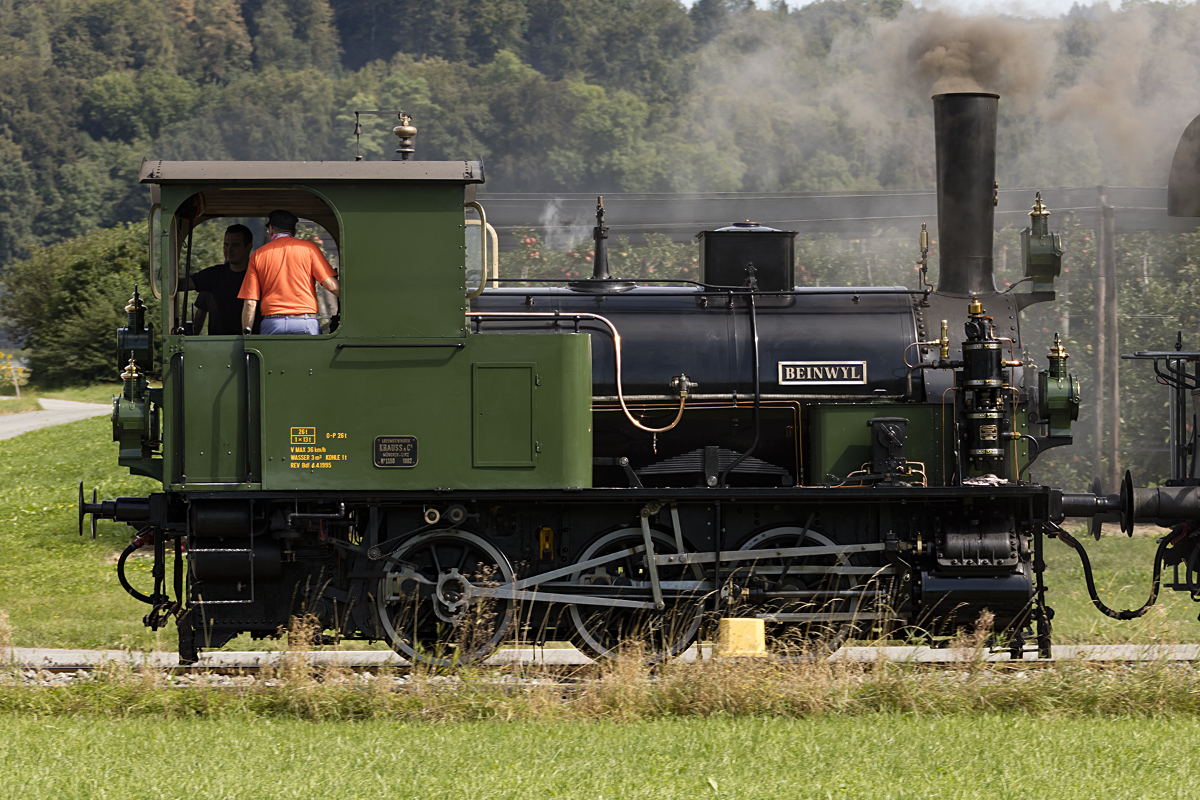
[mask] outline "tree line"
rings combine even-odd
[[[1003,185],[1162,184],[1164,169],[1144,169],[1145,152],[1162,162],[1157,131],[1164,140],[1198,91],[1181,78],[1200,69],[1200,58],[1187,43],[1200,27],[1197,6],[1129,1],[1117,11],[1078,8],[1057,20],[988,20],[981,33],[967,22],[891,0],[825,0],[793,9],[780,1],[760,10],[749,0],[699,0],[689,8],[674,0],[203,0],[0,0],[0,269],[37,247],[98,227],[139,220],[145,212],[145,190],[134,182],[141,158],[276,160],[352,158],[354,111],[403,108],[415,118],[419,158],[484,158],[491,191],[821,191],[932,188],[932,144],[929,97],[946,75],[929,71],[929,54],[1005,30],[1004,48],[974,48],[1000,64],[973,63],[970,79],[1003,92],[999,168]],[[366,117],[362,151],[366,158],[387,158],[394,146],[385,123]],[[1123,83],[1104,72],[1116,42],[1135,51],[1121,60]],[[1137,119],[1131,148],[1121,123]],[[1115,123],[1093,94],[1115,108]]]

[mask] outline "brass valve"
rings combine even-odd
[[[399,145],[396,152],[402,160],[409,160],[415,152],[414,139],[417,134],[417,129],[411,125],[412,117],[400,110],[397,115],[400,125],[395,126],[392,131],[399,139]]]
[[[1062,345],[1061,337],[1061,333],[1055,333],[1054,342],[1050,352],[1048,354],[1048,358],[1055,359],[1064,360],[1069,357]]]
[[[1050,212],[1043,202],[1039,191],[1035,193],[1035,201],[1028,215],[1032,218],[1045,218],[1050,216]]]
[[[129,401],[134,401],[140,398],[142,373],[139,370],[133,357],[131,357],[128,364],[120,376],[123,382],[123,397]]]
[[[940,359],[943,361],[949,361],[949,351],[948,320],[941,320],[941,327],[939,343],[940,347]]]
[[[922,222],[919,236],[920,258],[918,266],[918,270],[920,275],[920,285],[927,290],[932,290],[932,286],[928,284],[928,265],[929,243],[929,236],[927,228],[927,223]]]
[[[686,374],[682,374],[673,378],[669,384],[670,388],[676,391],[681,400],[687,399],[693,389],[697,388],[698,384],[690,380]]]
[[[973,297],[968,310],[970,315],[982,315],[984,311],[983,307],[978,298],[979,297]]]

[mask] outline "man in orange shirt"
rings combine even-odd
[[[320,334],[314,283],[318,283],[335,296],[340,297],[339,283],[332,269],[315,243],[294,238],[298,217],[287,210],[275,210],[268,215],[267,242],[252,254],[238,297],[243,300],[242,323],[244,334],[250,334],[256,311],[261,303],[261,334]]]

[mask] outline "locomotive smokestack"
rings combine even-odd
[[[996,199],[995,165],[998,95],[989,93],[952,93],[933,96],[937,166],[939,264],[938,293],[963,297],[996,293],[993,270],[994,211]]]

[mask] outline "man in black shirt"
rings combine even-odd
[[[179,289],[187,288],[199,292],[193,324],[193,331],[199,332],[208,316],[208,335],[240,335],[242,330],[241,318],[243,302],[238,296],[253,247],[253,234],[245,225],[235,224],[226,229],[223,252],[225,263],[207,268],[191,276],[190,280],[181,279]]]

